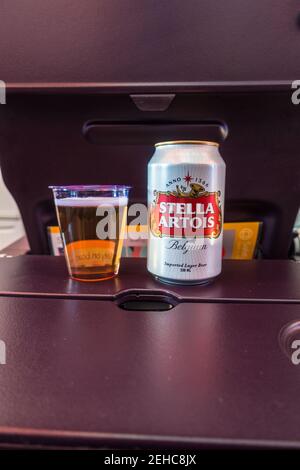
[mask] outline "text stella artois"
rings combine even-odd
[[[225,164],[218,151],[218,144],[212,142],[196,141],[183,141],[177,142],[156,144],[156,150],[148,166],[148,201],[149,213],[148,270],[158,279],[164,282],[184,284],[192,284],[205,283],[219,275],[221,271],[225,174]]]

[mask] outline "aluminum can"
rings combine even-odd
[[[154,154],[148,165],[148,200],[149,226],[147,268],[159,281],[176,284],[200,284],[209,282],[220,274],[222,266],[222,252],[225,176],[225,164],[219,152],[219,146],[216,142],[200,141],[174,141],[155,144]]]

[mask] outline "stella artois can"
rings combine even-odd
[[[148,193],[149,227],[147,268],[155,277],[163,282],[178,284],[199,284],[208,282],[220,274],[222,261],[223,215],[224,207],[225,164],[220,155],[217,143],[204,141],[175,141],[158,143],[153,156],[148,165]]]

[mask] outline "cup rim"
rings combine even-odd
[[[118,191],[129,190],[133,187],[126,185],[84,185],[80,184],[82,185],[52,185],[48,186],[48,188],[53,190],[68,191],[97,191],[101,192],[114,191]]]

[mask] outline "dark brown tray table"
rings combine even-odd
[[[278,337],[283,326],[300,319],[300,264],[290,261],[225,262],[223,274],[214,284],[204,287],[175,287],[159,284],[146,273],[144,260],[123,260],[120,276],[114,280],[93,284],[73,282],[68,279],[63,258],[22,256],[0,260],[0,339],[5,341],[7,349],[7,365],[0,365],[0,444],[40,445],[45,446],[170,448],[245,447],[300,447],[299,397],[300,387],[300,366],[294,366],[281,349]],[[166,299],[175,305],[170,311],[131,311],[119,307],[128,298],[149,301]]]
[[[80,298],[89,298],[113,300],[129,294],[155,294],[159,297],[172,297],[178,301],[193,302],[221,302],[225,301],[260,302],[300,302],[300,264],[292,260],[286,261],[281,260],[243,261],[224,260],[222,275],[214,282],[205,286],[175,286],[159,283],[147,272],[145,259],[123,259],[119,277],[103,282],[94,283],[80,282],[75,282],[69,279],[65,262],[63,257],[43,256],[28,256],[0,259],[0,294],[30,296]]]

